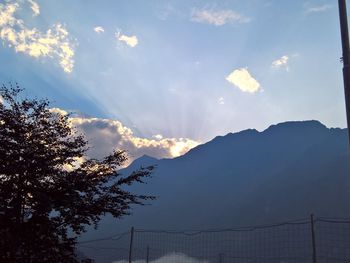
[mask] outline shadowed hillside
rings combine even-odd
[[[222,228],[243,225],[254,225],[306,217],[312,212],[319,216],[350,217],[350,154],[348,146],[346,129],[329,129],[317,121],[304,121],[302,122],[288,122],[274,125],[262,132],[248,130],[216,137],[211,141],[195,148],[179,158],[158,160],[145,156],[135,161],[125,170],[130,170],[156,163],[157,168],[153,178],[149,178],[147,186],[142,185],[137,187],[142,193],[146,189],[148,193],[159,197],[151,206],[136,207],[132,216],[118,222],[106,218],[98,232],[90,231],[84,238],[88,239],[106,235],[107,233],[125,231],[132,225],[139,228],[154,229],[193,229]]]

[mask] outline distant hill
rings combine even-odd
[[[106,217],[97,231],[91,231],[85,235],[83,239],[90,239],[126,230],[131,226],[150,229],[192,229],[223,228],[244,225],[262,224],[306,217],[311,213],[321,216],[342,217],[350,217],[350,154],[346,129],[333,128],[329,129],[318,121],[299,121],[276,124],[261,132],[252,129],[217,137],[210,141],[191,150],[179,158],[159,160],[145,156],[135,161],[127,168],[122,171],[126,173],[143,166],[155,164],[157,168],[152,178],[148,179],[148,184],[133,187],[133,191],[155,195],[159,198],[149,206],[135,207],[133,215],[119,221]]]

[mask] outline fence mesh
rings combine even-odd
[[[312,262],[323,263],[350,262],[350,220],[323,218],[318,218],[313,220],[306,219],[271,225],[237,228],[233,229],[194,231],[164,231],[137,229],[133,230],[131,257],[132,262],[148,262],[161,263],[166,262],[173,263],[182,262],[239,263],[294,263]],[[131,232],[96,240],[87,241],[79,243],[79,249],[94,251],[89,254],[103,253],[107,250],[113,250],[115,262],[129,262]],[[312,237],[312,227],[314,231],[314,241]]]

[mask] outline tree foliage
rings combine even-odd
[[[85,227],[92,224],[96,227],[101,217],[107,213],[119,218],[130,213],[131,204],[143,204],[147,200],[153,199],[152,196],[139,195],[128,192],[127,187],[136,182],[142,183],[144,178],[151,175],[153,167],[142,168],[126,176],[119,174],[116,170],[128,160],[124,151],[116,151],[101,160],[86,158],[86,152],[88,148],[87,141],[72,128],[69,121],[69,116],[60,114],[51,110],[47,100],[22,98],[22,89],[17,86],[1,86],[0,93],[2,100],[0,104],[0,250],[0,262],[76,262],[74,254],[77,236],[85,231]]]

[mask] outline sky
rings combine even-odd
[[[295,0],[291,1],[271,0],[222,0],[218,1],[194,0],[154,1],[122,0],[118,1],[76,0],[45,1],[41,0],[0,0],[0,83],[18,82],[28,96],[50,99],[53,109],[64,114],[72,113],[71,120],[79,131],[84,133],[93,146],[89,154],[94,157],[101,157],[116,148],[127,150],[131,160],[146,154],[159,158],[167,158],[179,156],[198,144],[207,142],[216,136],[251,128],[262,130],[273,124],[293,120],[318,120],[330,127],[346,127],[344,94],[342,82],[341,45],[337,1],[331,0]]]

